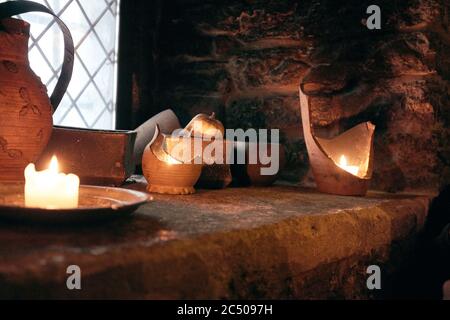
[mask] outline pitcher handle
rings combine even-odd
[[[67,89],[72,76],[74,59],[74,46],[71,34],[68,28],[64,23],[53,11],[41,4],[30,1],[10,1],[0,4],[0,20],[6,18],[17,15],[30,12],[42,12],[47,13],[53,16],[63,33],[64,37],[64,47],[65,45],[64,57],[61,72],[58,80],[50,99],[54,112],[55,112],[61,101]]]

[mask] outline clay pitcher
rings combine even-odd
[[[37,160],[49,141],[53,127],[52,116],[63,96],[66,90],[71,77],[73,66],[73,43],[68,28],[58,19],[57,21],[64,34],[65,49],[64,62],[59,80],[50,99],[47,94],[46,88],[30,68],[28,58],[28,46],[30,26],[27,22],[17,19],[9,18],[15,15],[33,11],[38,11],[55,15],[49,9],[39,4],[27,1],[14,1],[0,4],[0,181],[15,181],[23,179],[23,173],[26,165]]]

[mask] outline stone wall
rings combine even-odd
[[[288,153],[288,165],[283,176],[292,179],[307,182],[312,180],[302,133],[298,96],[298,85],[302,78],[308,94],[314,96],[312,106],[314,124],[320,133],[332,136],[360,122],[369,120],[377,125],[375,148],[375,169],[372,187],[390,191],[412,188],[436,188],[440,182],[450,182],[450,110],[449,95],[450,57],[449,2],[445,0],[377,0],[382,12],[382,30],[368,30],[365,25],[366,9],[374,1],[358,0],[341,1],[331,0],[267,0],[228,1],[172,0],[159,3],[158,28],[158,39],[154,44],[158,78],[152,93],[154,101],[152,114],[167,107],[173,108],[185,124],[195,113],[215,111],[227,128],[280,128]]]

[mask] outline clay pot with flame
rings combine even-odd
[[[147,191],[156,193],[171,194],[191,194],[195,192],[194,186],[201,175],[202,164],[197,164],[194,158],[187,159],[177,158],[171,154],[170,150],[176,147],[178,143],[184,143],[180,140],[188,139],[188,143],[191,144],[191,138],[186,137],[174,138],[170,136],[166,136],[161,133],[157,124],[154,137],[144,150],[142,161],[142,167],[144,175],[148,182]],[[175,143],[173,139],[178,139]]]
[[[373,170],[373,166],[374,150],[373,146],[375,127],[370,121],[361,123],[338,135],[331,139],[323,138],[316,136],[314,132],[311,119],[310,102],[311,98],[304,93],[303,88],[303,84],[300,84],[299,93],[303,132],[308,153],[310,163],[315,180],[319,191],[332,194],[354,196],[365,196],[369,186]]]

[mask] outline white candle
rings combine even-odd
[[[78,207],[79,184],[80,184],[78,176],[71,174],[58,173],[58,165],[57,158],[53,156],[48,169],[43,171],[37,172],[34,164],[29,164],[24,171],[26,181],[25,186],[25,207],[32,207],[52,209],[65,209]]]
[[[356,176],[357,176],[359,171],[359,167],[357,166],[352,166],[347,164],[347,160],[345,156],[343,154],[340,158],[338,165],[340,167],[346,171]]]

